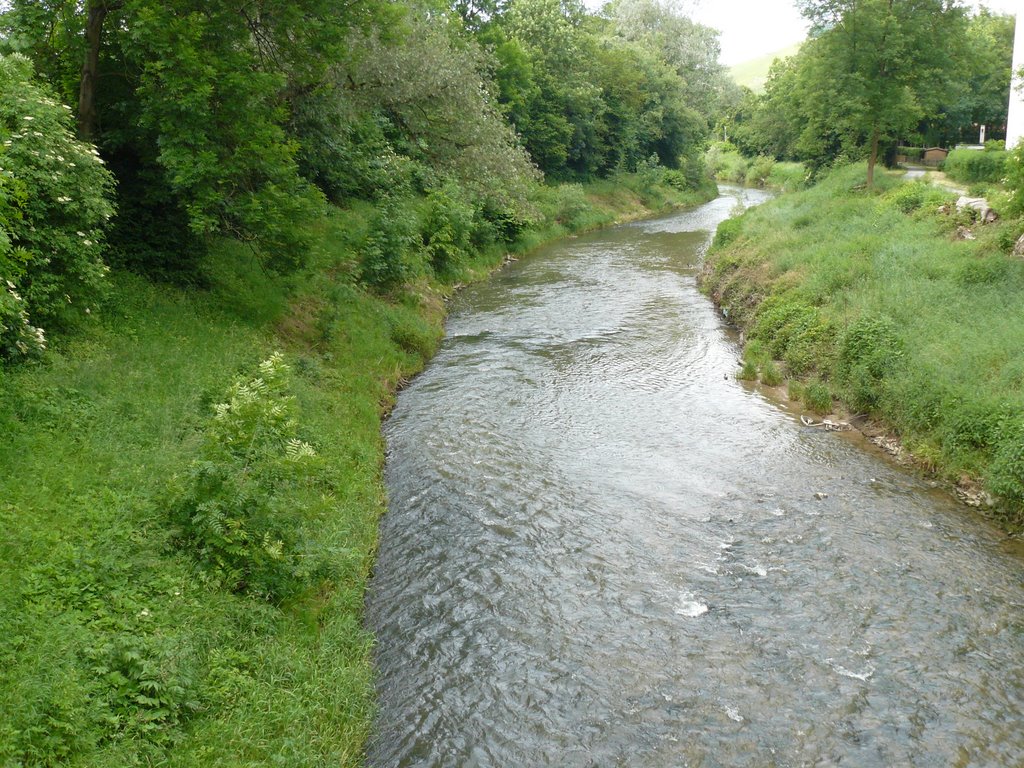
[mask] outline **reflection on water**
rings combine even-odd
[[[368,607],[378,640],[380,712],[369,759],[372,766],[1008,766],[1024,764],[1022,560],[992,529],[943,495],[840,436],[809,429],[733,379],[738,354],[711,305],[695,288],[695,274],[712,229],[738,205],[759,203],[762,193],[729,188],[719,199],[693,210],[560,243],[463,292],[450,319],[446,344],[427,370],[402,394],[387,426],[389,506]]]

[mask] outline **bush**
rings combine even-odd
[[[923,156],[923,148],[919,147],[898,146],[897,149],[897,154],[904,155],[910,161],[920,161]]]
[[[871,317],[860,319],[851,324],[840,341],[836,364],[836,377],[847,390],[847,397],[852,407],[859,410],[870,410],[876,406],[881,395],[881,383],[884,377],[890,374],[901,362],[904,355],[903,344],[892,321],[885,317]]]
[[[415,216],[402,201],[389,200],[380,203],[373,216],[369,233],[359,249],[360,255],[360,280],[370,286],[379,289],[392,288],[413,277],[422,271],[423,266],[420,262],[417,254],[419,225]]]
[[[808,172],[802,163],[794,162],[775,162],[771,170],[768,184],[785,192],[792,192],[804,188],[808,182]]]
[[[774,361],[768,360],[761,366],[761,380],[763,384],[774,387],[778,386],[782,383],[783,379],[781,372]]]
[[[923,207],[938,206],[945,202],[951,195],[922,181],[916,181],[901,184],[884,194],[883,199],[893,205],[896,209],[905,214],[909,214]]]
[[[831,331],[818,309],[798,299],[784,296],[773,296],[765,300],[758,309],[751,332],[751,337],[767,343],[771,358],[784,360],[791,373],[799,375],[821,367],[831,338]]]
[[[463,200],[458,188],[453,185],[440,189],[431,191],[427,197],[426,212],[421,226],[423,243],[433,271],[439,275],[449,275],[465,258],[472,249],[471,239],[474,229],[474,208]]]
[[[35,82],[29,60],[16,55],[0,56],[0,231],[0,279],[7,285],[0,312],[2,356],[9,359],[25,353],[13,337],[24,336],[26,327],[65,324],[76,314],[89,312],[89,303],[99,297],[107,269],[102,259],[104,248],[104,231],[113,212],[111,201],[113,182],[94,148],[74,139],[70,109],[58,103],[46,88]],[[15,293],[24,299],[11,299]]]
[[[713,247],[717,249],[726,247],[735,240],[742,232],[743,226],[741,217],[734,217],[720,222],[715,232],[713,243]]]
[[[832,395],[828,387],[823,383],[819,381],[813,381],[803,388],[802,393],[802,397],[804,405],[816,413],[821,414],[827,414],[831,412],[832,408]]]
[[[987,481],[988,489],[1009,506],[1019,525],[1024,517],[1024,423],[1018,416],[1015,420],[1005,421],[1001,426],[1002,435],[992,463],[989,469]]]
[[[999,183],[1006,175],[1008,153],[999,150],[983,151],[964,149],[955,149],[949,153],[944,164],[944,171],[953,179],[964,183],[985,182]]]
[[[42,352],[46,345],[43,329],[31,325],[24,300],[18,293],[14,284],[7,280],[0,288],[0,360],[9,360],[28,357]]]
[[[319,482],[320,463],[312,447],[298,438],[297,424],[291,417],[290,370],[278,352],[260,364],[256,377],[238,379],[228,391],[226,401],[215,406],[213,418],[207,423],[200,457],[192,463],[185,488],[172,505],[171,517],[178,530],[177,537],[203,567],[211,583],[276,602],[296,593],[329,573],[325,560],[310,552],[302,528],[302,508],[292,495],[298,488]]]
[[[764,187],[769,181],[774,170],[775,162],[773,158],[764,156],[759,156],[751,160],[745,174],[744,180],[747,185],[753,186]]]

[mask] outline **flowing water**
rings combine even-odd
[[[380,712],[369,760],[371,766],[667,766],[1024,766],[1024,553],[968,510],[851,438],[813,429],[734,378],[739,350],[712,306],[695,288],[695,274],[714,227],[737,207],[763,201],[761,193],[730,188],[702,208],[558,243],[462,292],[453,309],[444,346],[426,371],[403,392],[387,425],[389,508],[368,607],[378,646]]]

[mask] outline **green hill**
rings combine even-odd
[[[802,43],[797,43],[783,49],[736,65],[730,68],[729,72],[736,83],[742,86],[746,86],[757,92],[763,91],[770,68],[775,59],[789,57],[798,52]]]

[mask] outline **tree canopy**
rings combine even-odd
[[[998,136],[1005,126],[1012,48],[1013,18],[982,9],[970,15],[962,3],[943,0],[805,0],[799,5],[812,24],[810,36],[797,55],[774,63],[763,95],[749,94],[726,109],[731,139],[745,152],[806,161],[812,168],[829,166],[839,160],[866,157],[869,162],[869,184],[882,151],[899,143],[934,145],[977,140],[979,124],[987,124]]]

